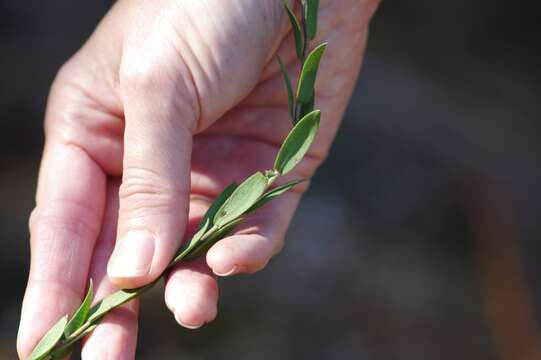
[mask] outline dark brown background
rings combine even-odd
[[[539,1],[469,0],[436,0],[428,1],[384,1],[374,21],[365,66],[343,126],[328,162],[319,172],[292,225],[284,251],[263,273],[221,281],[220,313],[216,322],[196,332],[179,328],[165,308],[159,290],[144,297],[138,359],[402,359],[476,359],[528,360],[541,358],[538,325],[541,297],[539,255],[541,180],[540,62],[541,58],[539,16],[541,9]],[[0,2],[0,269],[3,290],[0,299],[0,359],[14,359],[16,330],[29,262],[27,218],[33,204],[36,176],[43,139],[41,127],[47,92],[56,70],[81,44],[110,5],[110,1],[38,0]]]

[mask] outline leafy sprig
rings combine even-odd
[[[283,4],[291,24],[295,45],[295,52],[302,66],[296,91],[294,92],[287,70],[281,59],[277,59],[285,82],[288,100],[288,112],[294,125],[282,144],[278,152],[272,169],[255,173],[240,184],[233,183],[226,187],[209,208],[200,223],[198,229],[191,239],[183,244],[162,275],[162,277],[174,266],[180,262],[193,260],[204,254],[213,244],[231,234],[236,228],[251,213],[305,180],[295,180],[273,188],[270,187],[277,179],[291,171],[302,159],[309,149],[318,131],[320,119],[320,110],[314,110],[315,82],[320,61],[326,47],[325,43],[315,47],[309,54],[310,42],[316,35],[318,0],[301,0],[301,18],[297,17],[285,0]],[[28,360],[41,360],[62,359],[71,353],[73,346],[85,336],[91,333],[107,313],[137,297],[152,287],[159,281],[161,277],[147,285],[134,289],[119,290],[91,306],[93,298],[93,286],[91,280],[86,295],[80,306],[70,318],[65,315],[46,333],[30,355]]]

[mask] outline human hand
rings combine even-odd
[[[25,357],[43,334],[62,315],[73,312],[79,303],[89,278],[95,279],[98,300],[119,287],[139,287],[159,277],[178,248],[183,237],[198,222],[212,198],[231,181],[243,179],[254,171],[272,165],[277,147],[291,126],[287,113],[287,100],[279,70],[274,58],[278,53],[292,71],[296,66],[293,41],[280,1],[270,0],[143,1],[123,0],[117,3],[84,46],[60,71],[51,90],[45,123],[46,141],[37,194],[37,205],[30,220],[32,262],[19,332],[18,347],[20,356]],[[227,275],[259,271],[281,247],[284,235],[304,188],[295,191],[287,193],[259,211],[242,230],[214,245],[204,260],[177,266],[166,281],[165,300],[178,322],[187,327],[197,328],[215,317],[218,292],[214,274]],[[355,82],[366,40],[368,22],[378,2],[365,0],[329,0],[321,2],[317,42],[331,42],[319,72],[316,100],[323,113],[323,122],[316,142],[305,159],[288,177],[309,178],[326,156]],[[133,303],[108,315],[88,339],[82,352],[85,358],[133,358],[136,344],[137,304]]]

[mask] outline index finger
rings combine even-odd
[[[106,177],[102,170],[88,154],[81,147],[52,140],[46,146],[41,166],[36,204],[30,220],[31,264],[27,287],[24,299],[17,342],[19,357],[25,358],[48,329],[61,317],[74,311],[80,303],[86,284],[89,265],[95,241],[100,229],[104,206]]]

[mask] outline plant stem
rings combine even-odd
[[[207,221],[206,225],[201,225],[200,230],[204,232],[200,239],[193,238],[183,247],[179,251],[159,277],[147,285],[135,289],[127,290],[120,290],[109,295],[93,306],[85,316],[86,321],[75,331],[71,335],[57,343],[49,351],[47,356],[43,355],[39,356],[40,359],[58,359],[66,357],[70,352],[73,345],[94,330],[95,326],[111,311],[134,299],[150,289],[162,278],[166,277],[175,265],[182,261],[190,261],[192,257],[201,255],[198,251],[205,248],[197,247],[207,241],[209,246],[225,236],[237,226],[247,212],[221,226],[214,224],[207,230],[209,218],[206,219]],[[301,75],[303,70],[310,45],[310,41],[307,34],[306,4],[306,0],[301,0],[301,13],[302,35],[303,39],[300,59],[301,65]],[[282,175],[283,168],[266,170],[265,174],[267,181],[265,191],[274,183],[276,179]],[[303,104],[299,102],[296,96],[293,96],[293,116],[295,125],[300,119]],[[290,82],[287,88],[290,89]],[[260,196],[259,200],[264,199]],[[226,193],[227,189],[222,194]]]
[[[300,60],[301,62],[301,74],[302,72],[302,68],[304,65],[309,47],[310,41],[307,35],[306,23],[305,12],[305,5],[306,7],[305,1],[302,1],[301,14],[301,18],[303,42],[302,55]],[[296,123],[300,120],[300,116],[302,104],[295,98],[294,111],[294,123]]]
[[[51,354],[55,360],[55,354],[61,354],[67,350],[76,342],[86,335],[86,330],[93,326],[98,324],[105,315],[111,311],[121,306],[139,296],[145,292],[151,289],[158,281],[168,273],[167,270],[162,273],[162,275],[152,282],[146,285],[132,290],[132,295],[123,302],[118,304],[110,309],[100,317],[91,320],[87,320],[85,323],[66,339],[55,346]],[[123,291],[120,290],[116,292],[109,295],[96,304],[94,307],[98,306],[109,298],[113,298],[119,293]]]

